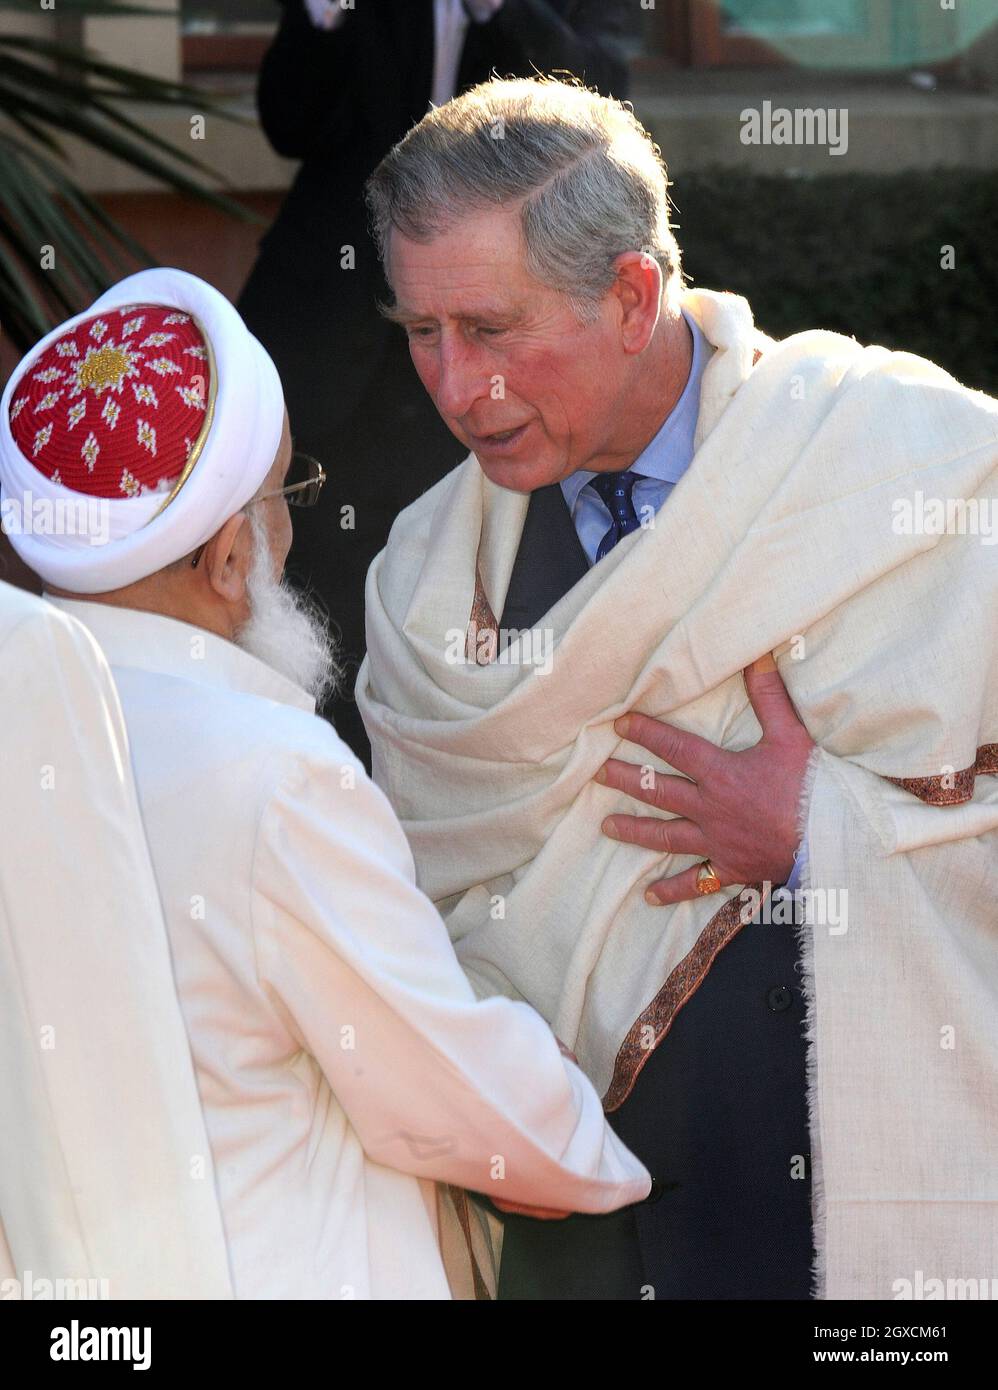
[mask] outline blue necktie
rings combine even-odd
[[[640,475],[628,470],[621,472],[598,473],[588,483],[597,493],[611,514],[612,525],[601,541],[596,554],[596,562],[602,559],[618,542],[622,537],[638,529],[641,524],[634,507],[631,496],[633,488]]]

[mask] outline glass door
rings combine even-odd
[[[691,59],[695,66],[792,64],[803,67],[829,67],[849,69],[881,69],[891,66],[895,43],[895,0],[691,0]]]

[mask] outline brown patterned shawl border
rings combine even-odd
[[[728,900],[704,928],[691,950],[672,972],[654,998],[635,1021],[622,1043],[616,1057],[612,1081],[603,1101],[607,1114],[618,1109],[631,1092],[639,1074],[651,1054],[667,1034],[678,1012],[701,984],[718,953],[737,933],[741,926],[740,915],[742,900],[740,895]],[[976,776],[998,774],[998,743],[989,743],[979,747],[974,765],[948,777],[884,778],[933,805],[962,804],[972,798]],[[650,1047],[641,1043],[646,1027],[653,1028],[654,1040]],[[954,781],[952,787],[943,784],[950,780]]]
[[[666,1035],[680,1009],[699,988],[718,953],[734,937],[744,924],[741,919],[745,899],[739,894],[726,901],[705,926],[691,949],[671,973],[655,997],[635,1021],[621,1045],[615,1061],[613,1078],[603,1101],[604,1110],[609,1113],[619,1108],[630,1093],[641,1070],[654,1050]],[[654,1031],[654,1041],[650,1047],[642,1043],[643,1031],[649,1027]],[[754,888],[762,894],[763,885],[756,884]]]
[[[473,602],[468,624],[466,642],[466,658],[469,662],[480,665],[489,664],[497,658],[498,623],[488,599],[481,576],[480,571],[476,569],[476,582]],[[483,642],[479,639],[481,633],[488,633],[490,640]]]
[[[961,804],[970,800],[973,796],[975,779],[979,775],[998,774],[998,743],[987,743],[978,748],[975,762],[961,771],[946,775],[904,778],[889,777],[885,779],[913,794],[926,803],[939,806]]]

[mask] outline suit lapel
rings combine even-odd
[[[580,542],[560,485],[554,484],[535,490],[531,495],[511,576],[500,626],[507,629],[532,628],[589,569],[588,558]]]

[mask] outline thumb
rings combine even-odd
[[[745,668],[746,674],[751,673],[758,673],[763,674],[778,671],[778,667],[771,651],[762,656]]]
[[[776,662],[771,653],[766,653],[742,671],[750,702],[765,735],[779,732],[790,724],[802,725],[784,684]]]

